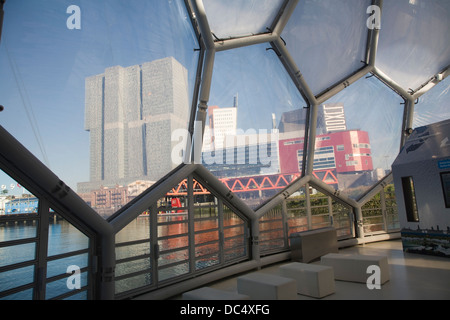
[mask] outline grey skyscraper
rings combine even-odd
[[[117,184],[127,184],[139,179],[156,181],[174,168],[171,158],[172,147],[171,136],[173,130],[180,128],[187,128],[189,109],[187,70],[178,61],[171,57],[126,68],[119,66],[107,68],[103,74],[93,76],[86,78],[85,117],[85,129],[90,132],[90,182],[78,183],[78,192],[87,192],[100,186],[113,186]]]

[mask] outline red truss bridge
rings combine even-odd
[[[267,190],[281,190],[288,186],[292,182],[301,176],[300,172],[290,174],[278,174],[263,176],[255,176],[218,179],[227,186],[233,193],[256,192]],[[328,184],[337,184],[338,182],[335,173],[331,170],[313,171],[313,175],[317,178]],[[187,195],[187,179],[185,179],[167,193],[168,196],[183,196]],[[198,182],[195,179],[193,187],[194,191],[194,195],[210,194],[208,190]]]

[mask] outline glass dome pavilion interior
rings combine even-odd
[[[450,119],[450,84],[448,79],[450,60],[450,0],[133,0],[77,0],[19,1],[1,0],[0,49],[0,299],[42,300],[53,299],[128,299],[144,295],[152,299],[166,299],[214,281],[290,259],[293,234],[324,228],[335,229],[339,248],[400,238],[399,215],[392,166],[413,129]]]

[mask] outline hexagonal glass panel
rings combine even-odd
[[[386,232],[400,229],[399,228],[399,224],[397,207],[395,195],[395,189],[394,184],[390,183],[380,192],[362,206],[363,225],[365,234],[375,234],[381,232]]]
[[[288,49],[310,88],[316,96],[364,66],[368,29],[366,25],[368,17],[366,11],[371,1],[364,1],[346,0],[342,1],[326,0],[308,0],[300,1],[281,35],[285,41]]]
[[[283,0],[248,0],[244,1],[238,0],[230,0],[226,1],[214,0],[203,0],[211,31],[217,38],[224,39],[233,37],[246,36],[267,32],[267,28],[271,28],[275,18],[284,2]]]
[[[35,273],[35,266],[34,262],[38,258],[36,253],[37,247],[36,240],[39,236],[40,218],[38,211],[39,199],[21,185],[2,170],[0,168],[0,269],[4,269],[0,273],[0,300],[23,300],[32,299],[32,293],[25,289],[5,296],[5,291],[31,284],[36,280]]]
[[[269,43],[253,46],[222,52],[216,54],[207,121],[205,131],[202,159],[204,165],[239,197],[252,207],[256,207],[263,203],[284,188],[299,175],[299,166],[297,158],[287,159],[281,163],[281,144],[292,145],[303,141],[307,113],[305,108],[306,104],[283,67],[276,54],[271,50],[267,50]]]
[[[450,64],[450,29],[449,25],[450,7],[450,2],[445,0],[385,0],[383,4],[381,27],[376,65],[379,68],[406,90],[411,89],[415,90],[437,73],[441,71]]]
[[[8,2],[4,5],[5,14],[0,55],[0,102],[5,108],[0,119],[2,125],[87,202],[102,215],[108,216],[178,165],[172,162],[171,151],[175,142],[171,143],[171,133],[177,129],[187,129],[198,62],[198,43],[184,1],[135,0],[127,2],[115,0],[86,1],[74,6],[64,2],[53,0],[40,3],[34,1]]]
[[[356,200],[361,196],[373,185],[391,171],[391,166],[400,149],[404,101],[401,97],[389,89],[374,76],[369,76],[359,80],[318,107],[318,121],[313,170],[313,174],[318,178]]]
[[[414,117],[413,126],[414,128],[430,124],[444,120],[450,119],[450,81],[448,77],[446,79],[439,83],[434,87],[419,98],[414,110]]]

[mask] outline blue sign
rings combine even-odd
[[[444,160],[438,161],[438,165],[439,169],[450,169],[450,159],[448,159]]]

